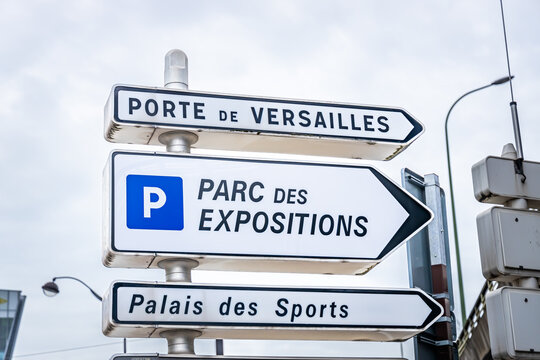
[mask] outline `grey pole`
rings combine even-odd
[[[168,52],[165,57],[164,82],[165,87],[183,90],[188,90],[188,59],[186,54],[182,50],[174,49]],[[191,282],[191,270],[198,265],[197,261],[189,259],[166,259],[159,262],[158,266],[166,271],[166,282]],[[198,136],[193,133],[185,131],[169,131],[161,134],[158,139],[161,143],[165,145],[168,152],[179,153],[190,153],[191,145],[198,140]]]
[[[407,252],[409,271],[409,281],[411,287],[417,287],[429,293],[444,309],[444,315],[430,328],[414,337],[413,343],[414,347],[415,359],[422,360],[455,360],[457,353],[454,344],[456,333],[455,319],[453,315],[454,303],[451,265],[449,253],[449,245],[445,195],[439,184],[438,176],[434,174],[428,174],[423,177],[407,169],[402,169],[402,185],[412,195],[424,203],[433,211],[434,217],[432,222],[407,242]]]
[[[452,219],[454,238],[454,243],[456,251],[456,258],[457,268],[458,284],[460,296],[460,305],[461,309],[462,327],[466,319],[465,311],[466,313],[465,303],[463,283],[462,270],[459,245],[458,237],[456,216],[452,175],[450,155],[448,131],[448,122],[450,114],[457,103],[467,96],[471,94],[495,85],[503,84],[511,80],[515,76],[507,76],[494,81],[487,85],[477,88],[466,93],[459,97],[451,106],[446,116],[445,125],[445,138],[446,148],[447,166],[449,178],[450,195],[450,199]]]
[[[182,50],[174,49],[168,52],[165,57],[164,86],[168,88],[172,88],[182,90],[188,90],[188,59],[186,54]],[[195,354],[194,349],[194,339],[201,335],[200,331],[192,330],[168,330],[160,333],[160,336],[167,339],[169,354]],[[191,282],[191,273],[192,269],[198,266],[198,262],[191,259],[164,259],[159,262],[158,266],[166,271],[166,282]],[[190,153],[192,145],[197,142],[198,136],[194,133],[186,131],[169,131],[159,135],[158,140],[166,146],[166,151],[176,153]]]

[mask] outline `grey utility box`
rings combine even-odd
[[[489,280],[509,282],[521,277],[540,277],[540,212],[536,211],[497,207],[493,207],[477,216],[477,226],[482,268],[483,276]]]
[[[489,333],[491,344],[492,355],[494,359],[540,359],[540,290],[536,289],[532,289],[511,287],[502,287],[488,294],[486,298],[486,307],[489,324]]]
[[[472,171],[474,194],[477,200],[484,203],[499,204],[504,204],[508,201],[518,198],[523,198],[528,200],[529,207],[534,208],[540,208],[540,163],[529,161],[523,161],[523,170],[526,177],[526,181],[522,182],[522,176],[515,173],[515,161],[511,159],[493,156],[489,156],[472,166]]]

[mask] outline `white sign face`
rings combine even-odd
[[[343,141],[341,149],[326,149],[326,155],[378,159],[388,159],[400,152],[423,132],[423,126],[403,109],[360,105],[227,95],[158,88],[149,88],[115,85],[112,90],[106,109],[106,139],[113,142],[156,143],[157,136],[165,130],[178,129],[196,132],[200,140],[193,146],[222,149],[281,152],[324,154],[320,150],[321,140],[335,145]],[[283,149],[274,141],[260,135],[279,136],[290,145]],[[215,139],[223,136],[223,131],[233,132],[238,139],[229,138],[228,144]],[[373,148],[381,148],[378,156],[373,149],[363,148],[367,144]],[[319,146],[306,146],[309,137]],[[359,142],[365,144],[356,149]],[[254,142],[253,136],[259,136]]]
[[[109,360],[158,360],[162,359],[171,360],[214,360],[218,359],[229,360],[305,360],[407,360],[403,358],[373,357],[308,357],[304,356],[288,357],[281,356],[277,357],[267,356],[249,356],[249,358],[243,357],[237,357],[226,355],[192,355],[180,354],[176,355],[166,354],[162,355],[155,353],[146,354],[142,353],[132,354],[128,353],[114,354]]]
[[[270,260],[270,266],[260,261],[253,264],[254,270],[291,271],[290,267],[283,267],[283,261],[301,261],[317,265],[316,273],[363,272],[381,260],[429,222],[432,216],[428,209],[375,169],[367,166],[342,165],[220,158],[185,155],[121,152],[112,152],[109,163],[111,212],[104,221],[111,226],[106,231],[105,264],[115,266],[114,257],[128,254],[117,266],[125,266],[130,257],[134,262],[129,266],[147,267],[147,262],[139,263],[141,256],[133,257],[128,253],[151,256],[158,253],[173,257],[177,255],[197,259],[203,268],[223,269],[224,264],[235,270],[235,266],[245,266],[244,261],[249,258]],[[295,271],[313,272],[312,266],[304,271],[300,265]],[[323,264],[325,260],[332,264],[328,267]],[[272,264],[271,259],[280,261]],[[341,263],[345,268],[338,268]]]
[[[207,330],[230,332],[233,337],[236,329],[240,338],[260,338],[258,330],[286,328],[300,332],[298,339],[311,338],[318,339],[341,329],[346,329],[361,332],[352,339],[369,338],[369,333],[375,333],[373,337],[380,338],[379,330],[391,334],[394,328],[399,337],[385,340],[401,340],[403,330],[408,332],[407,338],[429,327],[443,312],[442,307],[420,290],[414,289],[393,289],[389,290],[363,289],[275,288],[210,285],[137,283],[116,282],[112,285],[106,306],[108,313],[104,318],[105,335],[133,337],[139,336],[137,331],[121,331],[123,325],[135,325],[139,327],[157,327],[161,329],[192,328],[202,329],[203,337]],[[316,329],[321,333],[316,335],[301,334],[303,329],[311,330]],[[120,328],[115,334],[114,327]],[[278,334],[277,339],[286,334]]]
[[[249,356],[249,358],[243,357],[242,356],[236,357],[228,355],[192,355],[180,354],[176,355],[166,354],[162,355],[155,353],[146,354],[142,353],[132,354],[128,353],[114,354],[109,360],[158,360],[162,359],[171,360],[214,360],[218,359],[227,360],[303,360],[407,360],[404,358],[398,358],[394,357],[390,358],[386,357],[312,357],[301,356],[291,357],[277,356]]]

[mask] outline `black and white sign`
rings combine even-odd
[[[423,132],[423,125],[402,109],[326,102],[319,102],[229,95],[177,90],[173,89],[115,85],[112,90],[106,107],[105,120],[105,136],[108,141],[147,144],[159,144],[158,137],[161,133],[174,129],[192,131],[200,137],[194,147],[210,149],[274,152],[388,160],[402,151]]]
[[[287,288],[178,284],[137,283],[115,282],[111,287],[104,303],[103,330],[105,335],[121,337],[159,337],[160,331],[175,329],[194,329],[202,332],[201,337],[216,338],[326,340],[372,340],[387,341],[404,340],[426,329],[442,315],[443,310],[441,306],[419,289],[360,289]]]
[[[247,358],[244,356],[234,357],[236,356],[210,355],[194,355],[180,354],[174,355],[166,354],[164,355],[156,353],[140,354],[126,354],[115,354],[108,360],[158,360],[162,359],[169,360],[249,360],[325,360],[407,360],[403,358],[387,357],[326,357],[286,356],[288,357],[281,356],[277,357],[267,356],[250,356]]]
[[[180,257],[191,258],[199,261],[199,269],[329,273],[365,273],[428,223],[432,217],[431,211],[374,168],[367,166],[308,163],[130,152],[112,152],[109,162],[106,195],[110,197],[109,213],[106,218],[104,263],[108,266],[155,267],[161,258]]]

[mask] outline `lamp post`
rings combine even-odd
[[[56,280],[63,279],[67,279],[76,281],[80,283],[88,289],[95,298],[101,302],[103,300],[101,296],[95,291],[91,287],[81,280],[77,278],[69,276],[61,276],[57,277],[54,277],[51,282],[45,283],[42,287],[43,292],[46,296],[51,297],[56,296],[59,292],[59,288],[57,284],[56,285]],[[127,351],[127,340],[125,337],[123,340],[123,348],[125,354]]]
[[[61,279],[69,279],[74,280],[80,283],[86,287],[88,288],[91,293],[97,300],[102,301],[102,297],[98,294],[91,288],[85,283],[81,280],[77,278],[69,276],[62,276],[58,277],[53,277],[52,282],[48,282],[42,286],[42,289],[45,295],[49,297],[53,297],[59,293],[59,289],[57,283],[56,285],[56,280]]]
[[[451,208],[454,237],[454,241],[456,252],[457,271],[460,296],[460,300],[462,323],[463,325],[465,322],[465,301],[464,297],[462,273],[457,227],[455,207],[453,186],[451,166],[449,146],[448,129],[448,122],[450,114],[453,109],[458,102],[467,96],[471,94],[495,85],[503,84],[511,80],[514,76],[513,75],[498,79],[489,84],[472,90],[459,97],[451,106],[447,114],[445,122],[445,136],[446,148],[447,164],[449,179],[451,204]]]

